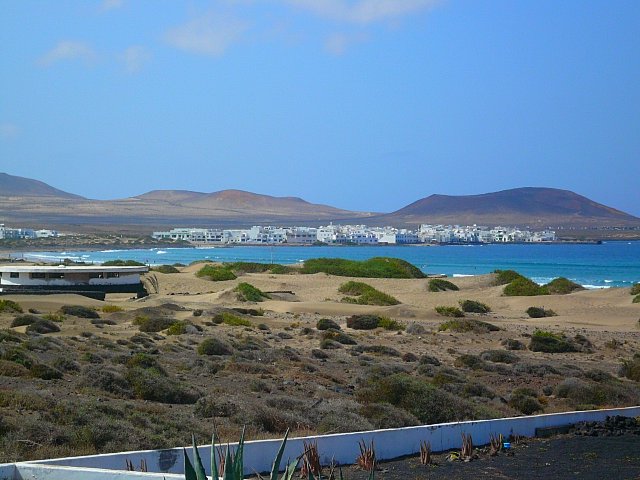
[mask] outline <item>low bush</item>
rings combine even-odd
[[[441,324],[438,328],[439,331],[452,331],[460,333],[469,332],[484,333],[501,330],[500,328],[490,323],[474,319],[466,319],[458,319],[450,320]]]
[[[322,339],[320,343],[320,349],[324,350],[329,349],[338,349],[342,348],[342,344],[333,340],[329,339]]]
[[[427,332],[426,328],[422,325],[416,322],[411,322],[406,328],[406,333],[413,335],[423,335]]]
[[[578,284],[564,277],[559,277],[546,284],[545,286],[549,293],[550,294],[558,295],[562,295],[569,294],[576,291],[585,290],[585,288]]]
[[[360,282],[351,281],[344,284],[339,287],[339,292],[348,295],[358,297],[355,299],[342,299],[347,300],[351,303],[356,303],[364,305],[370,305],[387,306],[400,304],[400,302],[392,296],[380,291],[365,283]]]
[[[463,312],[468,313],[474,313],[485,314],[491,312],[491,308],[487,305],[478,301],[470,300],[461,300],[459,303],[461,308]]]
[[[233,280],[238,277],[229,269],[225,267],[212,265],[204,265],[195,275],[201,278],[206,278],[212,281],[222,281]]]
[[[569,377],[562,381],[556,388],[555,392],[556,396],[569,400],[572,405],[589,407],[594,406],[614,405],[637,404],[640,397],[637,389],[628,386],[619,381],[614,380],[597,383],[590,382],[573,377]]]
[[[6,360],[0,360],[0,376],[11,377],[25,377],[29,375],[29,370],[24,366],[14,362]]]
[[[333,320],[326,318],[322,318],[318,320],[316,327],[319,330],[327,330],[329,329],[340,330],[341,328],[339,324]]]
[[[382,328],[386,330],[395,331],[402,331],[406,328],[404,324],[388,317],[382,316],[379,318],[378,327]]]
[[[174,266],[172,265],[161,265],[152,268],[152,271],[155,271],[164,274],[173,274],[181,272]]]
[[[579,350],[572,341],[562,334],[557,334],[552,332],[540,330],[536,330],[531,337],[529,348],[531,351],[538,352],[552,353],[575,352]]]
[[[352,350],[361,353],[370,353],[390,356],[397,357],[401,356],[400,352],[394,348],[388,346],[378,345],[359,345]]]
[[[507,296],[531,296],[548,295],[549,291],[545,286],[541,286],[526,277],[520,277],[507,284],[503,290],[503,294]]]
[[[173,323],[172,323],[167,330],[166,334],[169,335],[181,335],[187,333],[187,327],[188,323],[184,321],[177,321]]]
[[[30,314],[24,314],[22,315],[16,316],[10,325],[11,328],[19,327],[21,326],[30,325],[39,320],[40,320],[40,317]]]
[[[358,345],[355,339],[341,331],[332,329],[329,329],[324,331],[322,335],[322,339],[329,339],[335,341],[344,345]]]
[[[424,278],[425,274],[419,269],[410,263],[400,259],[385,257],[375,257],[368,260],[362,261],[349,260],[337,258],[322,258],[306,260],[300,270],[303,274],[326,273],[331,275],[342,276],[368,278]]]
[[[229,269],[238,274],[255,273],[265,273],[267,272],[275,274],[283,274],[290,273],[296,269],[279,264],[275,264],[252,262],[230,262],[222,264],[224,267]]]
[[[174,404],[193,404],[200,398],[200,394],[192,389],[181,384],[177,381],[159,373],[154,369],[148,369],[136,367],[128,369],[125,377],[131,386],[134,394],[136,398],[163,403]]]
[[[632,295],[639,295],[640,293],[640,283],[636,283],[630,288],[630,292],[628,292]]]
[[[63,373],[56,369],[44,364],[35,364],[29,369],[30,376],[44,380],[50,380],[59,379],[63,378]]]
[[[60,308],[60,312],[65,315],[69,315],[84,318],[90,319],[95,318],[100,318],[100,317],[97,311],[91,308],[75,305],[65,305]]]
[[[223,312],[220,316],[221,320],[220,324],[221,323],[231,326],[242,326],[249,327],[253,325],[248,319],[242,318],[227,312]]]
[[[469,368],[473,370],[488,370],[488,365],[481,358],[475,355],[469,354],[464,354],[455,359],[454,364],[457,368],[464,367]]]
[[[498,286],[499,285],[504,285],[508,284],[517,279],[526,278],[517,272],[513,270],[495,270],[494,272],[495,276],[494,285]]]
[[[477,383],[468,383],[463,386],[461,391],[461,395],[466,398],[474,397],[478,397],[492,399],[496,397],[496,394],[483,384]]]
[[[436,306],[435,311],[442,316],[459,318],[464,317],[464,312],[457,307],[449,306]]]
[[[550,309],[546,309],[542,307],[532,307],[527,308],[526,312],[530,318],[542,318],[555,316],[557,315],[554,311]]]
[[[259,289],[248,283],[243,282],[239,284],[234,290],[237,294],[237,300],[245,302],[261,302],[272,297],[263,292]]]
[[[197,353],[201,355],[231,355],[233,352],[232,348],[224,342],[215,338],[207,338],[197,346]]]
[[[425,354],[420,357],[419,362],[422,365],[427,365],[440,366],[441,364],[440,360],[437,358],[433,356],[426,354]]]
[[[636,295],[632,301],[632,303],[640,303],[640,294]]]
[[[23,310],[21,306],[16,302],[15,301],[2,299],[1,301],[0,299],[0,313],[4,312],[15,313],[23,313]]]
[[[526,347],[524,343],[516,339],[506,339],[501,342],[501,344],[508,350],[526,350]]]
[[[418,425],[420,422],[416,417],[407,411],[397,407],[388,403],[370,403],[362,406],[359,413],[364,417],[369,420],[376,429],[380,429],[399,428]]]
[[[233,307],[232,310],[243,315],[258,316],[264,316],[264,310],[260,308],[256,309],[251,308],[247,308]],[[200,316],[202,312],[203,311],[200,311]],[[197,316],[199,315],[195,315],[193,316]]]
[[[121,312],[125,309],[121,307],[116,305],[106,305],[101,308],[103,313],[112,313]]]
[[[110,260],[102,263],[102,266],[145,266],[145,264],[137,261],[132,260],[128,260],[116,259],[114,260]]]
[[[171,318],[163,317],[157,317],[151,318],[147,316],[141,315],[133,319],[133,324],[139,327],[139,332],[153,333],[158,332],[164,330],[168,328],[176,322],[176,320]]]
[[[46,313],[43,318],[44,318],[48,320],[60,323],[64,321],[65,320],[65,316],[61,313]]]
[[[437,292],[450,290],[453,291],[458,291],[459,287],[453,283],[449,281],[437,278],[430,280],[428,284],[428,290],[432,292]]]
[[[620,368],[619,374],[625,377],[640,383],[640,354],[635,354],[633,358],[629,360],[625,360]]]
[[[33,333],[46,334],[51,333],[60,332],[60,327],[55,323],[45,319],[39,319],[28,326],[26,330],[27,333]]]
[[[504,350],[489,350],[481,352],[480,357],[483,360],[490,361],[496,363],[501,363],[512,364],[517,362],[521,359],[516,355]]]
[[[371,330],[379,327],[380,317],[375,315],[354,315],[347,318],[347,327],[358,330]]]
[[[542,404],[538,401],[536,392],[529,388],[516,388],[511,394],[509,401],[510,406],[515,409],[526,415],[530,415],[538,411],[544,411]]]
[[[133,393],[129,381],[119,372],[100,366],[90,365],[83,370],[82,376],[80,381],[80,385],[98,389],[121,397],[128,398],[132,397]]]

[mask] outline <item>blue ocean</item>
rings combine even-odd
[[[73,260],[98,263],[116,259],[130,259],[153,265],[180,263],[187,264],[196,260],[209,260],[222,262],[243,261],[270,263],[293,264],[310,258],[327,257],[362,260],[378,256],[385,256],[401,258],[417,266],[426,273],[459,276],[485,274],[497,269],[514,269],[541,284],[560,276],[566,277],[588,288],[626,287],[640,281],[640,241],[625,242],[613,241],[600,244],[532,244],[449,246],[249,246],[198,248],[179,248],[89,251],[33,252],[21,254],[27,259],[38,261],[58,262],[66,258]]]

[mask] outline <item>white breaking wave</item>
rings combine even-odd
[[[165,254],[169,252],[163,250],[159,250],[155,253],[159,255],[161,254]]]
[[[455,278],[472,277],[476,275],[470,274],[455,274],[455,272],[452,276]]]
[[[109,250],[102,250],[98,253],[112,253],[125,251],[121,249],[111,249]]]
[[[584,288],[589,289],[608,289],[612,287],[610,286],[601,286],[585,284],[586,285],[582,285]]]

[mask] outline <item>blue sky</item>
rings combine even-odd
[[[41,180],[67,191],[98,199],[130,197],[154,189],[183,189],[208,192],[232,188],[279,196],[298,196],[307,200],[353,210],[392,211],[429,194],[474,194],[524,186],[544,186],[568,189],[636,215],[640,213],[640,1],[503,0],[249,0],[188,1],[150,0],[63,1],[0,0],[0,171]]]

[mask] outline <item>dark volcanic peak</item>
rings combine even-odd
[[[640,219],[623,212],[596,202],[570,191],[550,188],[525,187],[484,194],[463,196],[433,195],[417,201],[389,215],[389,217],[405,220],[410,223],[420,222],[433,223],[455,219],[461,223],[466,222],[495,224],[507,222],[516,224],[535,223],[546,223],[550,225],[575,222],[579,223],[605,221],[610,224],[618,221],[625,223],[639,223]]]
[[[73,199],[82,199],[83,197],[65,192],[50,186],[45,183],[40,181],[17,176],[10,175],[6,173],[0,173],[0,196],[13,197],[18,196],[23,197],[43,196],[64,198]]]

